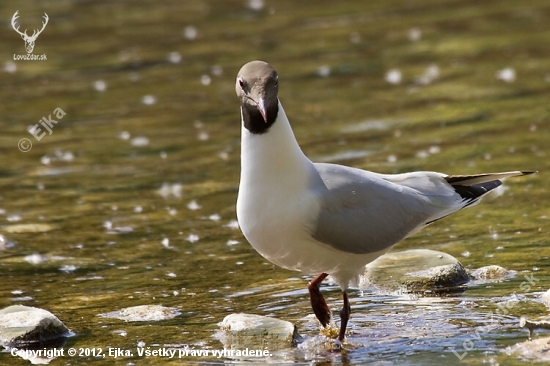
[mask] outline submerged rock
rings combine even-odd
[[[488,265],[490,266],[485,266],[477,269],[477,270],[471,272],[471,275],[477,280],[501,280],[514,277],[517,272],[512,270],[509,270],[497,265]]]
[[[373,285],[407,292],[420,293],[427,295],[463,291],[470,278],[461,263],[451,255],[433,250],[418,249],[399,252],[391,252],[384,255],[367,265],[362,281]]]
[[[51,231],[57,229],[57,226],[55,225],[40,223],[31,223],[27,224],[16,224],[3,227],[3,230],[9,233],[31,233],[46,232]]]
[[[279,342],[288,345],[294,344],[301,339],[296,326],[290,322],[270,317],[250,314],[239,313],[226,316],[223,321],[218,324],[223,332],[222,334],[218,334],[218,338],[227,346],[234,346],[235,344],[258,343],[260,344],[266,341]]]
[[[512,346],[508,346],[505,350],[506,354],[510,356],[516,356],[520,358],[529,362],[550,362],[550,337],[543,337],[518,343]]]
[[[126,321],[157,321],[174,318],[182,313],[176,308],[165,307],[161,305],[142,305],[140,306],[129,307],[116,311],[99,314],[99,316],[107,318],[114,318]]]
[[[66,338],[72,335],[69,329],[54,315],[48,311],[38,308],[19,305],[14,305],[0,310],[0,340],[4,346],[8,347],[25,348],[38,345],[50,345],[64,342]]]

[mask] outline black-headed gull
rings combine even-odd
[[[463,208],[475,204],[487,193],[500,185],[503,178],[528,174],[533,172],[519,171],[461,176],[423,171],[392,175],[382,174],[334,164],[312,163],[303,153],[296,140],[286,115],[278,98],[278,74],[267,62],[253,61],[243,66],[237,76],[236,91],[241,103],[242,136],[241,157],[241,177],[237,203],[238,222],[245,237],[262,256],[280,267],[309,274],[319,274],[308,286],[312,308],[322,325],[326,327],[330,320],[330,311],[319,289],[322,281],[330,274],[343,291],[344,306],[340,313],[341,325],[338,340],[343,341],[351,309],[346,291],[350,285],[355,286],[366,265],[388,251],[393,245],[429,224]]]

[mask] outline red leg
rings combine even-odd
[[[329,275],[326,273],[322,273],[311,281],[308,285],[308,289],[310,294],[310,298],[311,304],[313,311],[317,318],[323,326],[323,328],[327,326],[330,320],[331,314],[329,309],[324,298],[320,292],[320,288],[321,282]]]
[[[343,341],[345,337],[345,334],[348,321],[351,313],[351,309],[350,305],[346,291],[343,291],[343,295],[344,305],[340,313],[341,320],[341,324],[340,331],[338,338],[339,341]]]

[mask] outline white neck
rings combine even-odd
[[[242,123],[241,150],[241,184],[247,179],[253,179],[257,185],[259,180],[272,180],[270,185],[286,177],[293,177],[298,180],[302,177],[307,180],[307,176],[309,172],[309,168],[312,164],[302,151],[297,142],[280,101],[278,107],[278,117],[268,131],[262,134],[253,134],[246,129]],[[276,179],[275,182],[271,179]]]

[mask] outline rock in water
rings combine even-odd
[[[69,329],[54,315],[48,311],[38,308],[19,305],[14,305],[0,310],[0,340],[4,346],[20,348],[36,345],[48,345],[64,339],[72,335]]]
[[[231,345],[235,343],[241,344],[254,341],[258,342],[271,341],[283,343],[287,345],[295,344],[301,337],[298,333],[296,326],[290,322],[270,317],[250,314],[239,313],[226,316],[219,325],[225,336],[220,337],[223,343]]]
[[[11,225],[3,227],[3,230],[10,233],[31,233],[46,232],[54,230],[57,228],[55,225],[52,225],[40,223],[31,223],[29,224],[19,224]]]
[[[497,265],[490,265],[479,268],[470,274],[477,280],[502,280],[514,277],[517,272],[512,270],[509,270]]]
[[[550,363],[550,337],[543,337],[530,340],[519,343],[512,346],[508,346],[505,350],[506,354],[510,356],[515,356],[525,361],[532,362],[542,363],[543,362],[546,364]]]
[[[98,314],[98,316],[106,318],[113,318],[128,321],[157,321],[171,319],[177,316],[181,315],[181,313],[178,309],[159,305],[141,305],[125,308],[120,310],[107,313]]]
[[[398,252],[391,252],[384,255],[367,265],[362,281],[376,286],[389,288],[393,290],[402,290],[406,292],[421,293],[425,295],[433,294],[437,295],[446,293],[459,292],[465,289],[464,285],[470,281],[468,274],[460,262],[451,255],[441,252],[423,249],[417,249]]]

